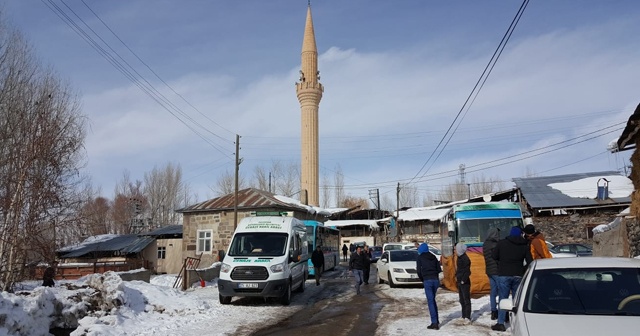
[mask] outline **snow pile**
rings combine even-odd
[[[597,195],[597,187],[605,184],[601,179],[606,179],[608,184],[608,196],[611,198],[616,198],[629,197],[634,190],[633,184],[630,179],[624,176],[616,175],[607,175],[609,176],[595,177],[590,177],[563,183],[554,183],[547,185],[550,187],[557,190],[570,197],[577,198],[594,199]]]
[[[595,227],[592,230],[593,233],[596,234],[602,233],[610,230],[615,228],[620,225],[621,221],[620,217],[617,217],[611,222],[607,224],[602,224]]]

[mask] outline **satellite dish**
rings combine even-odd
[[[483,201],[486,202],[490,202],[492,198],[493,197],[489,194],[485,194],[484,196],[483,194]]]

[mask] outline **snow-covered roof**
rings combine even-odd
[[[404,211],[400,211],[398,216],[400,221],[414,221],[421,220],[438,221],[443,219],[450,210],[450,208],[445,208],[435,209],[432,207],[422,207],[420,208],[411,208]]]
[[[309,213],[313,214],[317,214],[328,217],[332,214],[332,213],[323,208],[314,206],[306,205],[297,200],[296,199],[280,195],[273,195],[275,196],[273,197],[282,202],[297,206],[299,207],[306,208]]]
[[[58,252],[63,252],[75,250],[91,245],[103,242],[108,241],[120,235],[116,234],[104,234],[102,235],[90,236],[83,241],[77,244],[66,246],[59,249]]]
[[[357,225],[368,226],[373,230],[377,230],[379,229],[378,222],[381,220],[364,220],[360,219],[358,220],[330,220],[325,222],[324,224],[325,226],[336,227],[341,227]]]
[[[615,171],[605,171],[603,172],[592,172],[540,177],[518,178],[513,179],[529,206],[534,209],[552,210],[550,209],[586,208],[627,205],[631,203],[630,195],[633,190],[632,182],[626,177]],[[605,199],[597,199],[598,187],[605,185],[605,179],[609,181],[607,185],[608,195]]]

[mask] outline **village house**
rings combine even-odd
[[[232,236],[235,230],[235,195],[231,193],[223,196],[205,201],[177,210],[183,217],[182,259],[191,258],[198,258],[200,267],[204,268],[208,267],[217,261],[221,260],[231,241]],[[246,188],[238,192],[237,203],[237,222],[243,218],[255,215],[256,212],[282,214],[304,220],[315,220],[323,222],[332,214],[318,207],[305,205],[294,199],[274,194],[267,191],[251,188]]]

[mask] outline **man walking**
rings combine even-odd
[[[520,227],[515,226],[511,228],[509,236],[504,239],[499,241],[492,253],[493,258],[497,261],[498,271],[499,300],[508,298],[510,291],[513,298],[520,283],[528,265],[532,260],[530,249],[527,240],[522,237],[522,232]],[[507,311],[503,310],[499,310],[497,323],[491,327],[492,330],[501,331],[507,331],[504,325]]]
[[[346,262],[347,262],[347,257],[349,249],[346,244],[343,244],[342,250],[343,254],[343,261]]]
[[[363,282],[363,273],[364,267],[366,260],[363,252],[361,247],[357,246],[355,251],[351,255],[349,263],[349,270],[353,273],[355,280],[355,284],[356,294],[360,294],[360,287]]]
[[[368,284],[370,274],[371,256],[372,258],[371,252],[368,245],[366,245],[365,244],[363,253],[365,257],[366,261],[364,265],[363,274],[363,278],[364,284]]]
[[[435,298],[437,290],[440,287],[439,274],[442,270],[439,262],[435,255],[429,252],[428,244],[423,243],[419,246],[418,251],[419,255],[416,262],[417,275],[423,284],[428,305],[431,322],[427,329],[439,330],[439,322],[438,309]]]
[[[324,255],[322,249],[322,247],[318,245],[312,254],[311,260],[314,267],[314,274],[316,283],[316,287],[320,285],[320,278],[321,274],[323,271],[325,259],[324,260]]]

